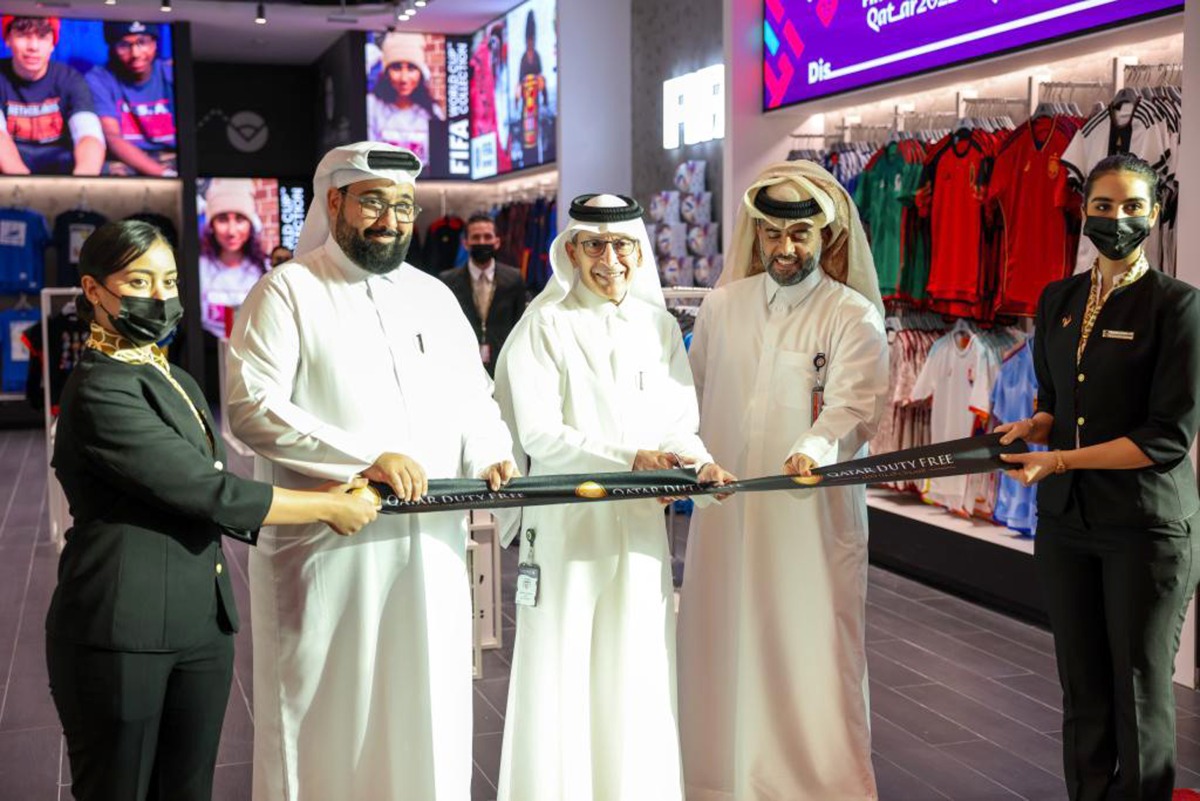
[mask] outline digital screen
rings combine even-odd
[[[236,311],[254,285],[273,265],[293,257],[307,206],[309,189],[306,184],[275,179],[221,178],[201,178],[197,184],[197,207],[200,246],[199,283],[203,329],[214,336],[224,337]]]
[[[470,178],[469,123],[469,38],[415,33],[386,32],[369,35],[366,47],[368,139],[408,148],[424,163],[422,178]]]
[[[1084,33],[1121,23],[1183,9],[1181,0],[857,0],[764,0],[763,105],[768,110]]]
[[[0,174],[142,176],[175,177],[178,172],[171,26],[140,22],[91,21],[42,17],[4,15],[0,18],[3,40],[0,50]]]
[[[480,30],[472,39],[470,96],[471,126],[471,177],[479,179],[554,162],[557,106],[556,0],[528,0]]]

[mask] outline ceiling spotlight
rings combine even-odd
[[[264,25],[268,22],[265,15],[265,10],[264,3],[260,1],[257,5],[256,11],[255,24]]]
[[[117,4],[117,0],[104,0],[105,5],[115,5]]]
[[[161,5],[160,10],[165,13],[169,13],[172,11],[171,0],[161,0]]]
[[[429,0],[415,0],[414,4],[416,8],[423,8],[427,6]]]

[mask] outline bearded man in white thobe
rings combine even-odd
[[[541,569],[536,606],[519,606],[499,784],[499,801],[681,801],[683,792],[677,724],[675,680],[675,607],[663,507],[653,499],[596,504],[538,507],[523,513],[521,559]],[[535,300],[503,349],[497,371],[497,396],[519,447],[531,459],[531,475],[636,471],[696,467],[703,482],[724,483],[733,478],[716,465],[696,433],[699,421],[693,383],[678,323],[666,310],[639,203],[622,195],[583,195],[570,204],[570,222],[552,245],[553,279]]]
[[[473,334],[453,294],[439,281],[404,263],[416,215],[413,186],[421,164],[410,151],[376,142],[336,148],[321,161],[314,179],[315,197],[300,236],[299,257],[272,270],[256,285],[239,311],[228,357],[228,405],[233,433],[257,451],[256,476],[283,486],[301,487],[358,474],[390,484],[398,496],[413,501],[427,490],[427,477],[486,477],[495,488],[514,475],[510,437],[494,402]],[[254,653],[255,736],[254,801],[461,801],[469,799],[472,770],[471,607],[465,562],[466,520],[460,512],[383,516],[352,538],[339,537],[325,525],[265,528],[249,560]]]
[[[877,798],[871,755],[864,632],[867,579],[867,512],[863,487],[740,495],[720,506],[697,510],[689,537],[680,612],[680,720],[688,801],[858,801]],[[878,286],[869,249],[853,202],[832,176],[809,162],[793,162],[772,166],[744,195],[726,276],[700,308],[690,355],[700,400],[701,436],[719,461],[740,475],[810,475],[811,469],[858,456],[881,418],[888,378],[887,351]]]

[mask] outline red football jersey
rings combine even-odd
[[[1017,128],[1001,147],[995,161],[987,194],[1002,227],[995,307],[996,314],[1033,315],[1041,292],[1048,283],[1071,275],[1074,265],[1080,214],[1079,198],[1067,185],[1067,171],[1060,159],[1079,125],[1077,118],[1064,116],[1036,118]]]
[[[992,153],[990,137],[986,132],[961,129],[938,142],[926,162],[920,192],[924,197],[920,207],[930,218],[930,269],[927,291],[934,300],[980,303],[984,287],[983,213],[987,187],[987,169]]]

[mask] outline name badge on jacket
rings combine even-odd
[[[1102,333],[1102,337],[1108,339],[1114,339],[1130,341],[1134,340],[1134,332],[1110,329],[1104,329]]]

